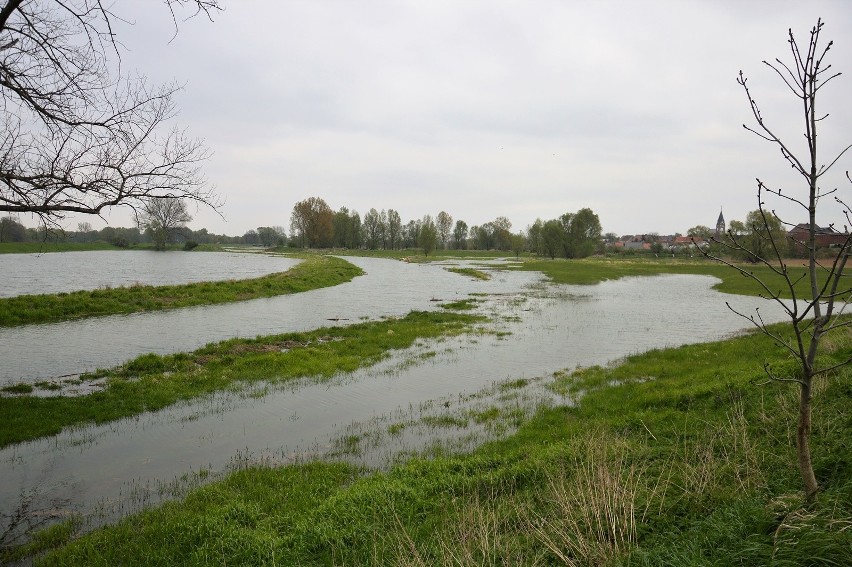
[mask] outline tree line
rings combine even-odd
[[[291,246],[309,248],[383,249],[388,250],[420,248],[427,255],[435,249],[467,249],[512,251],[518,254],[524,251],[573,258],[587,257],[601,248],[601,225],[598,217],[591,209],[585,208],[575,213],[566,213],[557,219],[545,222],[539,219],[525,231],[512,232],[512,222],[503,215],[483,224],[470,226],[462,219],[454,220],[450,214],[442,210],[434,217],[428,214],[404,223],[396,210],[371,208],[362,218],[359,213],[344,206],[335,212],[321,197],[310,197],[295,204],[291,213],[289,241]]]
[[[545,222],[539,219],[525,230],[512,232],[512,222],[506,216],[499,216],[492,221],[470,226],[463,219],[456,220],[446,211],[403,222],[399,212],[393,209],[370,209],[363,215],[344,206],[335,211],[320,197],[310,197],[295,204],[291,213],[289,231],[279,225],[258,227],[247,231],[240,237],[209,233],[207,229],[191,230],[185,224],[191,220],[181,200],[163,199],[155,201],[140,214],[136,228],[108,227],[95,231],[88,222],[78,223],[76,231],[66,231],[44,226],[29,229],[11,216],[0,218],[0,242],[89,242],[102,241],[121,247],[129,247],[141,244],[154,244],[155,249],[165,249],[167,244],[176,243],[191,247],[198,244],[253,245],[268,247],[285,246],[300,248],[329,248],[383,250],[419,249],[427,255],[437,249],[510,251],[516,254],[526,251],[551,257],[582,258],[602,250],[601,227],[597,214],[587,208]]]

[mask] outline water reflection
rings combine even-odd
[[[121,513],[160,498],[160,489],[190,471],[212,471],[214,476],[237,463],[261,461],[283,462],[326,452],[352,421],[364,422],[407,408],[415,408],[436,399],[461,397],[504,379],[546,376],[559,369],[599,364],[648,349],[718,339],[745,327],[744,321],[724,308],[725,299],[744,311],[760,300],[722,295],[711,290],[712,277],[682,275],[624,279],[591,286],[542,286],[533,275],[515,272],[499,273],[489,282],[472,281],[437,268],[377,260],[357,260],[371,275],[358,279],[343,290],[332,289],[295,297],[274,308],[275,316],[262,320],[261,329],[297,324],[292,310],[312,319],[303,325],[308,328],[329,314],[357,319],[362,314],[387,315],[431,305],[429,299],[486,291],[492,293],[478,308],[494,318],[489,325],[496,334],[459,337],[421,345],[369,369],[337,377],[328,383],[271,387],[255,386],[246,391],[218,393],[196,403],[182,405],[101,426],[77,428],[49,438],[0,450],[0,510],[11,511],[24,494],[33,494],[33,508],[91,513],[100,508]],[[779,314],[764,313],[766,319],[779,318]]]

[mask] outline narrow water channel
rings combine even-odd
[[[363,319],[406,315],[410,310],[433,310],[439,301],[451,301],[466,297],[470,293],[517,293],[526,285],[541,278],[537,274],[521,272],[498,274],[491,281],[480,281],[449,272],[440,266],[428,264],[411,264],[392,260],[354,257],[346,259],[367,273],[345,284],[302,293],[221,305],[192,307],[178,310],[103,317],[60,323],[0,329],[0,383],[32,382],[114,366],[148,352],[163,354],[195,350],[209,343],[236,337],[247,338],[358,322]]]
[[[473,281],[435,266],[412,266],[387,260],[353,259],[369,273],[345,286],[286,298],[279,306],[268,300],[244,303],[239,311],[277,314],[254,326],[226,308],[232,317],[260,334],[321,325],[326,316],[401,315],[411,309],[435,307],[430,298],[455,299],[471,293],[490,293],[479,309],[494,319],[488,326],[499,333],[461,337],[421,344],[372,368],[341,376],[322,384],[303,383],[225,393],[113,423],[72,429],[50,438],[0,449],[0,508],[6,518],[24,501],[31,515],[101,514],[110,519],[170,495],[167,487],[202,470],[211,479],[236,466],[254,462],[280,463],[324,454],[352,422],[363,422],[437,400],[461,397],[507,379],[543,377],[561,369],[604,363],[648,349],[718,339],[747,326],[724,306],[726,300],[741,310],[760,304],[760,300],[720,294],[712,290],[713,277],[680,275],[622,279],[593,286],[544,286],[536,275],[522,272],[495,272],[489,282]],[[207,312],[208,327],[228,336],[239,334],[213,315],[217,308]],[[168,316],[176,316],[200,317],[201,310],[183,310]],[[780,316],[768,312],[765,302],[760,312],[769,320]]]

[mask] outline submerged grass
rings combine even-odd
[[[0,447],[19,442],[58,433],[63,427],[87,423],[101,423],[159,409],[183,400],[187,400],[244,383],[262,381],[283,381],[306,377],[326,379],[340,372],[350,372],[382,360],[393,350],[409,347],[418,339],[469,332],[482,317],[451,313],[412,312],[404,318],[367,322],[345,327],[324,328],[309,332],[259,337],[255,339],[234,339],[210,345],[193,352],[162,356],[154,354],[143,355],[115,369],[83,375],[82,380],[106,379],[106,387],[101,391],[84,396],[37,397],[33,396],[0,397]]]
[[[311,255],[288,271],[252,279],[194,283],[183,285],[159,286],[134,286],[44,295],[28,295],[0,299],[0,326],[10,326],[61,321],[89,317],[161,310],[193,306],[225,303],[295,293],[344,283],[363,273],[361,269],[342,259],[329,256]]]
[[[785,384],[765,382],[760,363],[784,364],[783,355],[762,335],[752,334],[725,341],[650,352],[628,358],[618,365],[558,373],[553,388],[582,400],[577,405],[542,408],[511,437],[484,445],[469,454],[414,458],[383,472],[368,472],[348,465],[324,462],[273,469],[255,467],[194,491],[187,499],[148,510],[62,546],[40,560],[41,565],[140,564],[456,565],[848,565],[852,560],[852,373],[846,368],[822,379],[816,395],[812,449],[822,490],[815,502],[805,504],[794,458],[796,392]],[[826,356],[839,361],[852,355],[850,341],[838,341]],[[487,422],[493,411],[471,416]]]

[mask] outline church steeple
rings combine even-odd
[[[720,237],[724,235],[726,229],[726,225],[722,210],[720,208],[720,213],[716,225],[715,236]]]

